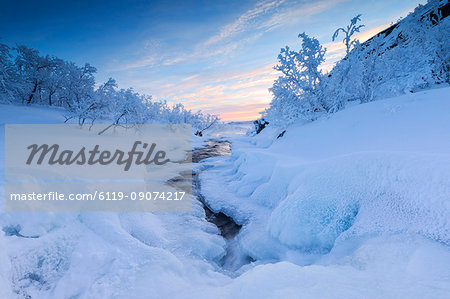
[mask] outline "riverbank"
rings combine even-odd
[[[277,139],[280,130],[269,127],[256,137],[247,137],[243,126],[218,128],[203,138],[193,137],[196,149],[193,167],[200,186],[193,189],[204,197],[194,201],[190,213],[0,213],[0,298],[11,298],[209,298],[297,298],[355,298],[363,294],[373,298],[446,298],[450,290],[448,282],[450,254],[448,242],[450,212],[448,208],[450,128],[448,90],[443,88],[353,107],[308,125],[288,127],[283,137]],[[3,123],[14,123],[17,114],[24,123],[62,123],[64,119],[58,110],[1,105],[0,114]],[[4,170],[4,152],[0,149],[0,170]],[[4,197],[4,178],[0,182],[0,197]],[[223,219],[220,213],[232,217]]]
[[[443,277],[450,277],[450,237],[449,233],[450,163],[450,121],[447,114],[450,109],[448,100],[449,88],[441,88],[351,107],[324,119],[305,125],[290,126],[281,138],[276,139],[282,129],[268,127],[255,137],[233,139],[233,155],[206,161],[204,167],[209,170],[200,175],[202,190],[208,205],[215,211],[220,211],[232,217],[242,227],[236,239],[242,254],[255,261],[250,269],[226,288],[233,293],[255,279],[262,279],[266,291],[283,289],[289,294],[303,294],[307,297],[350,297],[354,294],[366,294],[371,297],[419,297],[424,296],[443,297],[450,287]],[[267,278],[276,276],[297,277],[295,287],[279,281],[273,283]],[[316,277],[310,280],[304,277]]]

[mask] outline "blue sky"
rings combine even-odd
[[[10,1],[3,3],[0,13],[0,41],[11,45],[15,43],[24,44],[37,49],[42,53],[54,55],[80,64],[88,62],[98,68],[97,80],[101,82],[110,77],[116,78],[121,88],[134,87],[136,91],[152,95],[157,99],[165,99],[171,102],[181,102],[191,109],[220,114],[223,119],[234,120],[255,119],[271,100],[268,90],[277,75],[273,68],[281,47],[288,45],[296,50],[299,46],[297,35],[303,31],[319,39],[328,49],[327,60],[324,69],[330,69],[335,61],[343,56],[344,50],[340,43],[331,43],[332,32],[338,27],[346,25],[351,17],[359,13],[363,14],[362,21],[366,26],[359,36],[359,40],[365,40],[405,15],[421,2],[408,0],[347,1],[343,0],[293,1],[285,0],[241,1],[218,1],[196,0],[174,1],[94,1],[43,1]]]

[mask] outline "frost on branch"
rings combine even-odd
[[[341,31],[345,36],[344,35],[343,42],[346,47],[346,54],[348,55],[351,49],[351,47],[358,43],[356,39],[352,40],[352,36],[357,32],[360,32],[360,29],[365,26],[363,25],[356,25],[358,21],[361,21],[360,16],[361,18],[361,14],[358,14],[358,15],[351,19],[350,24],[345,28],[342,27],[337,29],[334,33],[332,38],[333,42],[338,36]]]
[[[147,123],[168,123],[191,124],[195,131],[201,132],[215,124],[218,120],[218,116],[189,111],[181,104],[170,105],[164,101],[153,101],[152,97],[135,92],[132,88],[124,89],[119,89],[115,80],[111,78],[105,83],[97,87],[95,79],[96,68],[88,64],[79,66],[72,62],[48,55],[43,56],[36,50],[23,45],[18,45],[12,49],[8,46],[0,43],[0,101],[25,104],[29,105],[34,104],[63,107],[66,111],[65,113],[66,121],[74,120],[80,125],[87,123],[93,124],[97,120],[102,119],[113,126],[118,125],[129,125]]]
[[[446,1],[433,0],[425,5],[420,5],[405,18],[362,43],[352,38],[355,33],[360,31],[363,25],[358,25],[360,14],[353,18],[347,27],[337,29],[333,36],[334,41],[342,32],[344,36],[343,41],[346,47],[346,55],[334,65],[333,69],[323,76],[319,70],[323,57],[317,48],[318,40],[304,38],[302,49],[299,53],[284,47],[278,58],[280,64],[275,68],[283,73],[275,82],[271,90],[273,97],[270,108],[265,111],[265,116],[273,125],[283,127],[293,122],[302,122],[315,120],[322,112],[333,113],[343,109],[350,103],[364,103],[408,93],[442,84],[450,84],[450,44],[448,36],[450,29],[450,4]],[[307,65],[308,59],[316,63]]]
[[[273,95],[273,99],[270,108],[265,111],[265,116],[269,119],[288,124],[298,119],[310,120],[314,120],[318,114],[324,111],[323,106],[319,100],[319,88],[323,75],[319,68],[323,61],[326,50],[320,44],[317,39],[310,37],[304,33],[298,35],[302,39],[301,48],[298,52],[291,50],[288,46],[282,48],[278,58],[279,64],[274,68],[282,73],[275,82],[273,86],[270,90]]]

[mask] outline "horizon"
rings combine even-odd
[[[326,60],[321,69],[330,70],[336,61],[344,56],[345,50],[340,38],[335,42],[331,42],[331,37],[335,29],[346,25],[354,15],[361,13],[364,27],[356,37],[361,41],[366,40],[406,15],[422,2],[404,0],[393,3],[385,0],[372,3],[364,1],[327,0],[317,1],[291,1],[287,0],[232,2],[173,1],[169,4],[162,1],[138,1],[131,3],[119,1],[98,1],[91,3],[84,1],[68,4],[52,1],[7,3],[0,14],[3,31],[0,35],[0,41],[9,45],[23,44],[36,49],[42,54],[54,55],[80,64],[89,63],[97,68],[96,80],[98,85],[111,77],[115,78],[121,88],[133,87],[137,92],[152,95],[154,100],[166,100],[170,103],[181,103],[189,109],[220,115],[223,121],[247,121],[255,119],[270,104],[271,96],[268,90],[278,75],[274,69],[280,49],[287,45],[294,49],[299,49],[298,34],[304,32],[318,39],[327,50]]]

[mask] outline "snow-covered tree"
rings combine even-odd
[[[300,83],[302,77],[297,64],[299,56],[288,48],[284,48],[279,56],[280,65],[276,68],[284,73],[275,81],[271,90],[273,97],[270,107],[263,114],[273,125],[282,126],[298,119],[313,120],[318,114],[311,115],[311,111],[325,111],[331,113],[344,109],[348,102],[363,103],[375,100],[399,95],[408,92],[412,92],[438,84],[449,83],[450,69],[450,40],[447,35],[450,30],[450,19],[446,14],[447,1],[430,0],[426,5],[420,5],[405,18],[361,44],[353,37],[355,33],[360,31],[363,25],[359,25],[360,15],[355,16],[346,28],[340,28],[333,34],[333,41],[342,33],[344,33],[343,41],[346,47],[346,56],[336,64],[332,70],[324,76],[315,76],[317,84],[306,84],[307,80]],[[314,92],[305,92],[310,89]]]
[[[271,107],[264,113],[267,119],[274,120],[286,123],[290,123],[298,119],[309,120],[314,120],[318,112],[322,112],[323,108],[319,96],[318,87],[323,76],[319,67],[324,60],[324,56],[326,51],[320,44],[318,40],[303,33],[298,35],[302,39],[301,48],[298,52],[291,50],[288,46],[282,48],[278,57],[279,63],[274,68],[282,73],[270,90],[273,95],[273,99],[271,103]]]
[[[430,55],[430,61],[432,65],[434,79],[439,83],[450,83],[450,57],[448,32],[450,31],[450,21],[447,19],[443,19],[442,11],[444,6],[441,4],[449,1],[431,0],[427,3],[430,7],[430,11],[425,18],[416,21],[421,25],[418,27],[419,34],[424,41],[422,45]]]
[[[146,106],[147,99],[137,93],[131,88],[127,89],[122,89],[114,94],[113,98],[110,98],[111,104],[110,111],[111,109],[110,117],[112,120],[112,124],[111,124],[98,133],[101,134],[110,128],[115,126],[128,124],[131,125],[142,124],[146,122],[147,118],[147,104]],[[109,81],[111,86],[112,81]]]
[[[49,72],[48,75],[42,83],[42,86],[44,90],[44,93],[47,99],[47,104],[50,106],[54,104],[55,96],[59,93],[61,93],[65,83],[66,77],[66,71],[65,62],[61,59],[57,58],[53,58],[52,61],[54,65],[52,71]]]
[[[113,119],[115,124],[126,123],[130,123],[139,124],[143,123],[146,119],[146,108],[145,102],[148,100],[143,96],[136,93],[132,88],[120,90],[114,104],[113,111]]]
[[[130,125],[146,123],[182,123],[192,124],[194,130],[201,132],[219,121],[217,116],[188,110],[181,104],[170,105],[165,101],[153,101],[151,96],[140,95],[131,88],[125,89],[119,89],[115,80],[111,78],[105,83],[95,87],[95,78],[96,68],[87,63],[81,67],[73,63],[48,55],[42,57],[37,50],[21,45],[14,47],[12,53],[8,45],[0,44],[0,96],[2,101],[6,99],[27,104],[34,104],[63,106],[66,110],[66,121],[76,119],[81,126],[88,121],[92,124],[99,118],[112,121],[111,126],[120,125]]]
[[[97,69],[89,64],[85,64],[83,67],[79,67],[73,63],[70,62],[65,65],[66,69],[66,78],[63,91],[61,93],[61,98],[63,101],[69,112],[69,118],[77,117],[79,124],[84,124],[84,122],[92,116],[92,112],[96,109],[94,91],[95,82],[94,75]]]
[[[351,47],[355,45],[357,41],[356,40],[352,40],[352,36],[356,33],[354,32],[360,32],[360,29],[365,26],[363,25],[357,25],[357,22],[360,21],[361,14],[358,14],[358,15],[351,19],[350,24],[345,28],[341,27],[336,30],[333,35],[332,40],[335,41],[341,31],[345,35],[343,39],[343,43],[345,44],[346,48],[346,52],[347,56],[350,53]]]
[[[31,104],[33,101],[38,101],[37,98],[40,94],[42,85],[48,78],[55,66],[54,60],[49,56],[40,56],[38,51],[23,45],[19,45],[15,48],[17,55],[15,62],[17,68],[20,76],[23,80],[23,84],[22,89],[24,98],[21,100],[25,100],[27,104]]]
[[[14,65],[12,61],[11,62],[12,55],[11,55],[9,46],[0,43],[0,96],[4,97],[9,99],[9,101],[14,101],[14,96],[12,93],[12,81],[14,73]]]

